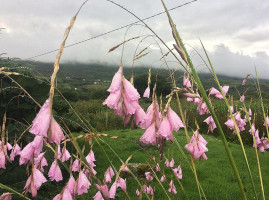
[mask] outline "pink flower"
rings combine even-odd
[[[0,168],[6,169],[6,165],[5,167],[6,161],[5,154],[3,151],[2,152],[0,148]]]
[[[91,149],[89,153],[86,157],[86,159],[88,163],[92,168],[96,166],[94,163],[94,161],[96,161],[94,153]]]
[[[46,158],[44,156],[45,152],[42,153],[37,156],[39,157],[34,158],[34,160],[35,168],[39,169],[40,167],[40,171],[43,172],[44,172],[43,166],[44,168],[44,166],[48,166],[48,164]]]
[[[233,113],[234,113],[234,109],[233,106],[230,106],[230,108],[232,112]],[[229,113],[229,108],[228,111]]]
[[[73,176],[71,175],[73,174],[71,174],[68,182],[66,186],[67,190],[68,190],[73,198],[75,197],[76,189],[75,191],[76,186],[76,182]]]
[[[146,116],[146,114],[144,110],[139,105],[139,107],[135,112],[135,124],[138,125],[139,125],[139,123],[143,121]]]
[[[249,116],[252,116],[252,111],[250,107],[248,112]]]
[[[77,193],[78,195],[82,195],[83,193],[87,193],[89,188],[91,185],[88,179],[85,174],[81,171],[79,172],[79,176],[77,180]]]
[[[176,188],[174,184],[173,185],[173,180],[171,180],[169,184],[169,188],[168,191],[174,195],[177,194]]]
[[[58,160],[59,159],[63,162],[64,162],[70,159],[71,155],[70,154],[66,148],[65,145],[62,150],[62,154],[61,152],[60,154],[58,153]],[[59,153],[60,149],[60,146],[58,146],[58,151]]]
[[[122,65],[114,76],[110,87],[107,91],[111,93],[110,94],[104,102],[103,105],[107,105],[110,108],[115,110],[116,115],[125,116],[131,115],[135,114],[136,110],[139,109],[138,99],[141,98],[139,94],[132,84],[126,79],[124,77],[122,73]]]
[[[143,120],[141,124],[140,123],[140,127],[143,129],[147,129],[153,122],[154,124],[154,120],[156,117],[157,123],[158,125],[160,122],[160,120],[161,116],[159,111],[159,107],[158,103],[152,103],[148,108],[146,114],[146,115]]]
[[[182,179],[182,170],[180,164],[178,167],[173,169],[174,174],[177,178],[178,179]]]
[[[126,192],[126,179],[121,178],[119,177],[117,181],[117,187],[119,187],[124,191],[122,192]]]
[[[172,159],[170,163],[168,159],[165,161],[165,165],[168,167],[172,167],[170,168],[174,167],[175,162],[173,158]]]
[[[72,167],[72,171],[75,172],[79,171],[79,160],[77,159],[73,162]]]
[[[43,137],[37,135],[32,142],[25,146],[23,150],[20,153],[20,159],[19,164],[21,165],[26,163],[31,160],[35,157],[39,155],[43,148]]]
[[[67,188],[65,187],[62,193],[57,195],[52,199],[54,200],[73,200],[73,198],[71,194]]]
[[[39,189],[43,183],[47,182],[47,181],[43,174],[37,169],[33,168],[33,170],[31,176],[27,179],[26,184],[24,188],[24,189],[28,189],[28,190],[32,195],[34,198],[37,194],[37,190],[39,190]]]
[[[240,101],[243,102],[245,101],[245,96],[243,94],[240,98]]]
[[[109,198],[110,198],[114,199],[115,197],[116,192],[117,188],[117,182],[114,182],[111,187],[109,191]]]
[[[57,182],[62,181],[60,180],[64,180],[63,179],[62,175],[61,170],[56,160],[52,163],[52,164],[48,173],[48,175],[50,179],[50,181],[56,180],[55,181]]]
[[[161,171],[159,163],[157,163],[156,167],[156,171]]]
[[[100,191],[98,191],[93,198],[95,200],[104,200],[104,197],[103,199],[102,195]]]
[[[111,180],[115,174],[111,166],[106,170],[104,177],[105,182],[107,183],[111,183]]]
[[[144,92],[143,97],[148,98],[149,98],[150,94],[150,88],[148,86]]]
[[[162,121],[159,128],[157,133],[156,133],[158,137],[159,137],[166,140],[171,140],[169,141],[173,142],[173,138],[172,129],[171,125],[168,119],[168,117],[165,117]]]
[[[189,88],[191,87],[191,84],[188,77],[187,76],[186,78],[184,74],[183,81],[183,85]]]
[[[245,84],[247,80],[248,79],[244,79],[242,82],[242,85],[246,85]]]
[[[49,143],[53,143],[53,142],[57,144],[60,144],[63,139],[64,141],[65,137],[60,126],[55,120],[52,116],[52,118],[50,126],[50,131],[48,139]]]
[[[220,93],[217,89],[216,90],[213,86],[210,91],[209,95],[215,95],[215,97],[219,99],[223,99],[223,97],[221,93],[221,91]],[[224,95],[226,95],[229,89],[229,86],[223,86],[222,88]]]
[[[173,131],[177,131],[181,128],[185,127],[182,121],[178,115],[172,110],[170,106],[169,105],[167,116],[171,125],[171,126],[173,130]]]
[[[126,165],[122,170],[124,172],[130,172],[130,171]]]
[[[11,200],[12,198],[11,194],[12,195],[11,193],[3,193],[0,197],[1,200]]]
[[[259,147],[260,152],[265,152],[266,149],[269,149],[269,143],[268,138],[264,137],[262,137],[260,141],[260,144],[256,145]]]
[[[196,160],[202,157],[205,160],[207,160],[207,156],[204,154],[209,150],[206,147],[207,141],[197,132],[199,131],[195,131],[190,141],[186,146],[185,144],[185,149],[187,149],[192,156],[194,160]]]
[[[148,186],[144,185],[144,190],[148,195],[152,195],[153,197],[154,192],[153,188],[150,186],[146,187]]]
[[[203,115],[209,113],[209,111],[205,102],[203,103],[201,102],[197,107],[198,112],[199,110],[199,115]]]
[[[145,172],[146,179],[149,181],[152,181],[153,179],[153,177],[152,177],[150,172]]]
[[[7,142],[5,146],[8,151],[12,150],[12,148],[13,148],[11,144]]]
[[[161,183],[162,182],[166,181],[166,175],[165,177],[164,173],[160,179]]]
[[[135,195],[140,196],[140,192],[137,188],[136,193],[137,194]]]
[[[141,128],[146,130],[145,132],[140,139],[140,141],[146,144],[150,144],[157,145],[157,139],[156,135],[159,128],[161,119],[161,115],[159,111],[159,106],[156,99],[155,99],[153,103],[148,108],[146,116],[140,125]]]
[[[238,129],[240,130],[238,131],[244,131],[245,129],[246,122],[244,118],[243,120],[241,117],[241,113],[239,112],[236,113],[232,115],[234,116]],[[232,130],[233,130],[233,134],[235,134],[235,127],[234,123],[232,119],[230,119],[224,123],[227,126]]]
[[[147,128],[145,132],[140,139],[140,141],[146,144],[150,144],[157,145],[156,129],[154,122],[150,127]]]
[[[10,160],[13,161],[14,161],[15,157],[20,154],[21,149],[18,144],[15,144],[10,155]]]
[[[104,185],[100,186],[96,184],[95,183],[96,188],[101,192],[101,197],[107,199],[109,198],[109,193],[107,185]],[[96,195],[100,198],[98,199],[102,199],[98,196],[100,195]]]
[[[47,99],[43,106],[41,108],[35,119],[33,120],[33,124],[31,129],[28,131],[31,132],[33,134],[45,137],[47,137],[47,133],[50,125],[52,114],[51,108],[50,105],[50,99]]]
[[[267,115],[266,120],[266,122],[262,125],[266,126],[266,124],[268,128],[269,126],[269,117]]]
[[[213,131],[216,127],[216,125],[214,121],[212,116],[209,116],[208,118],[203,121],[209,125],[209,129],[207,130],[210,130],[213,134]]]

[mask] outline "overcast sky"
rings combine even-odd
[[[195,62],[198,71],[206,72],[206,69],[192,47],[202,54],[199,38],[202,40],[209,53],[217,72],[227,75],[243,77],[248,73],[254,73],[254,66],[256,66],[261,78],[269,78],[269,1],[265,0],[254,1],[250,0],[199,0],[195,2],[172,11],[171,14]],[[7,56],[25,59],[52,50],[59,48],[65,29],[83,1],[79,0],[0,0],[0,27],[6,28],[0,33],[0,53],[7,53]],[[105,0],[89,0],[80,12],[66,45],[92,37],[136,21],[136,19],[125,11]],[[65,49],[61,62],[75,61],[87,63],[96,62],[103,62],[119,66],[121,54],[120,48],[108,54],[108,50],[112,47],[123,41],[124,36],[126,28],[90,41]],[[132,11],[141,18],[147,17],[163,11],[160,0],[114,0],[118,3]],[[138,52],[149,45],[148,51],[149,55],[138,60],[134,65],[159,67],[163,64],[160,62],[161,54],[152,37],[148,37],[139,45]],[[151,28],[171,47],[174,43],[166,16],[162,15],[146,21]],[[124,53],[123,60],[125,65],[131,65],[135,51],[140,39],[127,43]],[[139,25],[131,27],[127,33],[126,39],[140,35],[151,35],[148,30]],[[187,2],[187,0],[165,0],[168,8],[174,7]],[[35,58],[35,60],[53,62],[57,52],[48,55]],[[169,56],[167,60],[174,61],[173,57]],[[172,61],[170,66],[176,65]],[[168,51],[163,47],[164,53]]]

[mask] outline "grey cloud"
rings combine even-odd
[[[229,75],[243,76],[238,68],[243,69],[251,70],[255,63],[260,66],[261,70],[268,70],[264,66],[268,65],[269,58],[266,56],[269,52],[264,49],[259,50],[258,42],[269,42],[265,35],[269,32],[264,28],[262,33],[260,27],[264,27],[269,24],[267,20],[269,17],[269,1],[237,0],[215,1],[213,0],[200,0],[191,4],[170,12],[186,43],[193,45],[193,41],[198,41],[199,37],[212,48],[216,41],[224,44],[226,46],[220,46],[210,53],[219,72]],[[8,56],[15,57],[26,58],[58,48],[63,37],[63,33],[70,19],[77,10],[83,1],[65,0],[29,1],[16,0],[10,1],[6,0],[2,0],[0,10],[0,27],[5,25],[7,29],[2,31],[0,36],[1,52],[7,52]],[[90,1],[84,6],[79,15],[68,39],[67,44],[71,44],[127,24],[137,20],[120,8],[104,0]],[[114,64],[118,64],[121,56],[120,49],[109,54],[107,52],[109,48],[123,41],[123,39],[126,29],[124,29],[85,43],[69,48],[65,49],[62,59],[63,62],[71,61],[86,62],[99,61]],[[128,0],[114,0],[129,9],[142,18],[147,17],[156,13],[163,11],[163,9],[160,1],[143,0],[134,1]],[[165,41],[170,44],[173,39],[171,34],[171,30],[166,16],[164,15],[146,21],[159,35]],[[161,64],[158,60],[161,57],[159,52],[155,50],[148,55],[134,64],[137,65],[153,65],[158,68]],[[131,65],[134,51],[139,41],[134,41],[127,44],[124,54],[124,60],[126,64]],[[140,34],[152,34],[138,26],[131,28],[128,33],[127,38]],[[182,1],[166,0],[167,7],[170,8],[183,3],[187,2],[187,0]],[[37,60],[44,61],[54,61],[56,53],[55,53],[37,58]],[[253,50],[251,55],[255,55],[255,57],[232,52],[244,50],[246,47]],[[154,42],[152,39],[148,39],[142,44],[141,48],[146,46]],[[230,43],[231,45],[232,51],[226,48]],[[234,74],[228,74],[226,73],[235,70]],[[264,53],[256,51],[264,51]],[[174,59],[169,57],[171,61]]]

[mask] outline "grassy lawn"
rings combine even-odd
[[[207,146],[209,150],[207,153],[208,161],[201,160],[195,162],[200,183],[208,200],[211,199],[240,199],[240,195],[239,190],[222,143],[219,139],[209,135],[203,135],[208,142]],[[118,155],[124,162],[132,153],[132,158],[128,163],[146,163],[152,154],[156,152],[156,159],[158,162],[158,148],[151,146],[142,148],[137,142],[144,130],[117,130],[113,131],[107,131],[108,137],[101,136],[105,142],[100,141],[101,149],[96,141],[93,148],[96,158],[96,165],[97,176],[102,180],[105,171],[110,164],[103,150],[105,150],[107,155],[114,165],[118,170],[121,163],[118,158],[110,149],[107,145],[111,146]],[[169,159],[174,158],[176,168],[180,163],[183,173],[183,179],[180,181],[185,191],[183,191],[169,168],[164,165],[165,160],[161,161],[161,170],[164,170],[168,181],[163,183],[163,187],[167,190],[169,181],[173,179],[178,192],[175,197],[168,193],[171,199],[199,199],[199,196],[194,176],[188,164],[179,150],[176,144],[168,142],[166,147],[165,154]],[[254,199],[254,194],[248,174],[246,166],[244,162],[241,149],[239,145],[230,143],[230,146],[240,173],[247,195],[248,199]],[[259,180],[255,153],[252,147],[246,145],[246,151],[249,161],[259,199],[261,199]],[[265,196],[269,196],[269,177],[268,173],[269,169],[269,156],[267,151],[265,154],[259,153],[263,176]],[[127,190],[128,194],[131,199],[138,199],[134,192],[139,187],[135,179],[131,175],[122,174],[123,178],[127,176]],[[155,188],[155,199],[167,199],[166,194],[158,182],[155,180],[149,184]],[[174,134],[182,149],[186,143],[185,133],[180,131]],[[87,199],[94,196],[96,190],[93,185],[90,190],[89,194],[79,196],[75,199]],[[116,199],[128,199],[126,195],[118,188]],[[85,141],[81,139],[79,143],[82,148],[86,143],[86,148],[85,152],[88,153],[89,147]],[[142,185],[146,182],[145,178],[138,176]],[[161,178],[161,172],[156,172],[158,177]],[[189,153],[184,149],[185,153],[189,159]],[[115,139],[108,136],[119,136]],[[144,195],[143,199],[146,199]]]

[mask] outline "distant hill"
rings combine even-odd
[[[111,81],[116,71],[118,70],[119,66],[109,66],[105,64],[95,63],[91,64],[73,63],[66,63],[61,65],[58,74],[59,81],[65,84],[70,84],[74,87],[78,87],[83,85],[87,85],[97,83],[97,84]],[[250,76],[245,86],[242,86],[242,78],[232,77],[221,75],[217,75],[222,85],[230,85],[229,95],[238,95],[237,89],[241,93],[245,92],[246,89],[248,89],[247,94],[250,96],[257,97],[256,85]],[[31,64],[35,65],[35,70],[44,75],[48,77],[50,76],[53,70],[53,63],[48,63],[36,62]],[[124,73],[127,78],[131,76],[132,72],[135,75],[147,73],[149,68],[143,67],[124,67]],[[217,87],[211,75],[212,74],[202,74],[201,72],[200,76],[201,80],[206,88]],[[260,79],[261,87],[263,94],[264,98],[269,98],[269,80],[264,80]],[[169,73],[167,69],[152,68],[152,73],[159,73],[165,76],[169,79]],[[175,76],[177,80],[178,85],[181,86],[182,82],[183,72],[179,70],[175,72]]]

